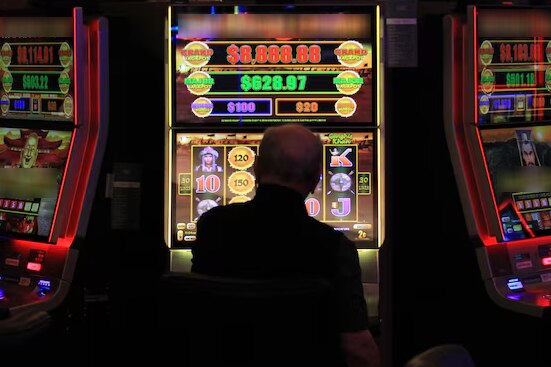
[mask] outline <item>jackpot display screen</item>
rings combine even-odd
[[[30,37],[12,38],[0,37],[0,78],[2,87],[0,91],[0,119],[25,119],[53,121],[74,121],[74,83],[73,42],[71,38],[46,37],[42,38]]]
[[[43,241],[47,241],[51,231],[59,196],[61,184],[65,170],[72,137],[72,131],[66,131],[10,128],[0,127],[0,236],[5,236]]]
[[[527,127],[492,129],[485,129],[480,132],[487,167],[491,181],[504,239],[506,241],[543,236],[551,234],[551,126],[539,126],[535,127]]]
[[[253,166],[262,136],[261,132],[195,133],[174,133],[173,180],[176,184],[172,199],[173,237],[174,247],[188,248],[196,238],[196,222],[202,214],[215,206],[247,201],[254,197],[255,189],[255,181]],[[332,226],[353,240],[366,245],[376,243],[376,198],[377,192],[374,164],[376,147],[373,132],[331,132],[318,134],[323,143],[323,161],[324,167],[319,185],[313,194],[306,199],[305,206],[310,215]],[[246,231],[246,223],[242,229],[235,229]]]
[[[476,27],[477,107],[477,124],[485,124],[531,122],[551,122],[551,14],[550,10],[534,9],[524,9],[512,12],[508,9],[478,9]]]
[[[318,13],[300,13],[304,10],[294,6],[283,14],[247,13],[238,14],[182,13],[173,17],[172,31],[173,99],[173,125],[188,124],[254,126],[258,125],[291,122],[315,125],[375,126],[375,79],[374,14],[336,12]],[[268,11],[260,7],[254,11]],[[308,12],[317,10],[309,7]]]

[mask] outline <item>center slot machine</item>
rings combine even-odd
[[[481,7],[469,6],[466,16],[452,15],[445,17],[446,44],[445,49],[446,62],[445,123],[447,138],[469,233],[475,245],[478,261],[487,292],[498,305],[522,314],[548,318],[551,301],[551,67],[551,8],[493,7]]]
[[[103,154],[107,131],[107,21],[102,18],[85,19],[82,8],[72,8],[64,16],[0,17],[0,298],[0,340],[12,341],[34,329],[44,329],[51,324],[50,312],[62,304],[69,292],[78,254],[79,240],[85,236],[90,211],[96,187],[97,177]]]
[[[196,223],[201,214],[216,206],[251,200],[255,193],[253,166],[264,129],[273,125],[293,122],[306,125],[319,134],[323,142],[324,171],[318,189],[306,199],[305,205],[310,215],[336,228],[356,243],[359,252],[364,286],[371,322],[378,325],[379,311],[379,250],[384,241],[383,162],[383,117],[380,7],[374,4],[342,5],[210,6],[169,7],[167,27],[168,37],[167,87],[165,239],[169,249],[170,272],[174,274],[189,272],[191,268],[191,247],[196,237]],[[245,224],[228,237],[248,231]]]

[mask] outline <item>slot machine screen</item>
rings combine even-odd
[[[0,236],[48,242],[59,198],[60,187],[67,164],[67,159],[72,138],[72,131],[30,129],[26,128],[12,128],[0,127]]]
[[[476,79],[476,98],[475,119],[481,141],[503,240],[510,241],[551,235],[551,186],[548,182],[551,178],[551,126],[547,126],[551,120],[550,108],[551,70],[548,65],[551,59],[551,44],[549,40],[551,33],[551,15],[549,11],[524,8],[517,12],[506,9],[482,9],[477,10],[476,25],[475,61]]]
[[[62,37],[0,37],[0,77],[3,87],[0,93],[0,119],[17,119],[49,121],[74,121],[74,66],[72,44],[72,38]]]
[[[195,239],[196,231],[196,222],[203,213],[216,206],[247,201],[254,197],[256,184],[253,169],[254,163],[262,136],[262,132],[194,133],[174,133],[174,179],[175,185],[172,207],[173,229],[173,243],[176,248],[189,247]],[[375,142],[373,132],[331,132],[318,134],[323,143],[323,155],[324,167],[320,182],[314,193],[306,199],[305,205],[309,215],[334,227],[359,244],[372,245],[376,240],[376,177],[374,177]]]
[[[174,17],[172,45],[173,74],[172,81],[174,85],[173,116],[174,126],[191,125],[206,127],[225,125],[254,126],[286,122],[295,122],[318,126],[342,125],[363,127],[376,125],[375,81],[374,14],[357,14],[350,11],[369,11],[365,8],[348,7],[346,11],[337,7],[321,7],[328,13],[312,14],[317,9],[310,7],[294,7],[284,10],[258,6],[245,14],[200,14],[205,8],[194,8],[198,13],[181,13]],[[266,14],[270,9],[276,13]]]
[[[485,158],[493,189],[495,202],[498,209],[503,237],[505,241],[544,236],[551,234],[551,126],[536,126],[530,127],[486,129],[480,131]]]

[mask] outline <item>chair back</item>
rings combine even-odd
[[[327,366],[336,367],[342,365],[335,325],[333,288],[329,281],[309,278],[299,279],[240,279],[211,276],[193,273],[166,276],[161,280],[159,290],[158,326],[171,346],[178,352],[182,366],[198,367],[203,366],[256,366]]]

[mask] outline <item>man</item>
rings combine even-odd
[[[39,136],[35,133],[31,133],[27,138],[23,149],[20,156],[20,168],[30,168],[34,167],[38,156]]]
[[[538,156],[535,148],[534,143],[531,139],[531,130],[517,130],[517,141],[521,155],[521,166],[538,166],[540,165]]]
[[[315,190],[320,178],[322,166],[322,145],[319,137],[303,126],[289,124],[268,128],[265,132],[254,167],[258,187],[255,196],[251,201],[215,207],[202,215],[197,224],[197,240],[193,248],[192,271],[213,275],[235,277],[290,277],[313,276],[327,278],[335,284],[337,295],[337,320],[342,348],[348,367],[380,365],[378,348],[368,328],[366,303],[364,299],[358,255],[354,243],[339,232],[309,216],[304,203],[306,196]]]

